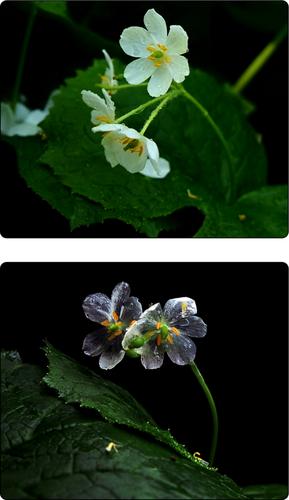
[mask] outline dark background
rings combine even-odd
[[[189,34],[189,59],[191,65],[208,71],[223,80],[234,83],[248,65],[287,21],[288,7],[286,1],[271,1],[198,2],[184,1],[139,2],[107,1],[101,2],[68,1],[69,14],[77,24],[40,12],[37,16],[32,35],[21,91],[28,99],[27,105],[32,108],[43,107],[51,90],[59,86],[66,77],[73,76],[76,68],[86,68],[94,58],[103,57],[100,49],[86,32],[85,37],[79,30],[81,26],[101,35],[114,43],[104,45],[113,57],[119,57],[128,62],[131,60],[121,50],[118,44],[120,34],[125,27],[143,24],[143,16],[147,9],[154,8],[165,17],[167,24],[181,24]],[[70,231],[68,221],[28,188],[18,174],[14,151],[5,144],[2,151],[5,168],[1,168],[2,184],[1,202],[3,216],[1,232],[4,237],[137,237],[141,235],[123,222],[111,221]],[[257,131],[262,134],[269,161],[268,181],[271,185],[287,182],[287,147],[288,127],[287,122],[288,50],[286,40],[245,91],[244,95],[258,106],[251,120]],[[9,101],[19,59],[19,55],[31,2],[16,2],[8,0],[1,5],[1,39],[2,53],[1,98]],[[202,224],[203,216],[197,209],[186,209],[175,215],[179,230],[161,233],[160,237],[188,237],[193,235]]]
[[[220,420],[220,435],[216,461],[219,471],[230,476],[241,486],[260,483],[287,482],[287,351],[288,270],[286,264],[158,263],[89,263],[85,264],[4,264],[1,269],[2,287],[2,344],[5,349],[18,349],[24,361],[46,365],[41,347],[45,338],[62,351],[127,389],[142,403],[160,426],[171,429],[172,434],[192,451],[200,451],[204,459],[208,458],[211,430],[210,414],[206,400],[190,369],[174,365],[166,356],[163,367],[158,370],[145,370],[139,360],[126,358],[111,371],[100,371],[97,359],[85,356],[81,351],[82,342],[86,334],[95,329],[95,324],[86,319],[81,307],[83,299],[90,293],[103,292],[110,296],[113,287],[120,281],[127,281],[131,286],[132,294],[140,298],[144,308],[158,301],[163,305],[170,297],[189,296],[196,300],[199,315],[208,323],[208,335],[201,339],[196,339],[197,349],[196,361],[215,398]]]

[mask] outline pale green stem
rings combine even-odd
[[[32,1],[31,9],[28,21],[20,54],[19,62],[15,81],[12,93],[11,101],[12,103],[12,107],[14,110],[18,100],[20,88],[22,80],[24,67],[26,58],[27,51],[29,43],[34,22],[37,10],[33,2]]]
[[[105,85],[98,83],[95,84],[96,87],[106,89],[104,90],[112,91],[116,91],[124,89],[132,88],[136,88],[140,87],[147,86],[147,81],[146,83],[138,84],[132,85],[134,84],[123,84],[115,86],[111,86]]]
[[[163,107],[172,99],[181,93],[178,91],[175,92],[172,92],[168,94],[152,112],[147,120],[144,125],[140,132],[141,135],[144,135],[145,132],[151,123],[156,117]]]
[[[277,34],[277,35],[260,53],[246,69],[234,85],[232,89],[236,92],[240,92],[244,90],[244,89],[258,73],[269,59],[274,53],[287,34],[287,26]]]
[[[158,102],[165,99],[166,96],[161,96],[152,99],[125,114],[118,118],[114,123],[119,123],[132,116],[136,114],[141,112],[148,107],[153,105]]]
[[[202,375],[194,362],[190,364],[190,366],[202,388],[208,401],[212,417],[213,427],[213,433],[211,446],[209,458],[209,465],[212,466],[213,464],[216,452],[218,437],[218,416],[215,403],[211,393]]]
[[[233,197],[234,193],[232,192],[234,184],[233,173],[233,165],[234,161],[230,151],[229,146],[221,130],[215,122],[205,107],[194,97],[180,84],[181,91],[184,96],[185,97],[194,104],[196,108],[200,111],[203,116],[210,125],[218,137],[226,153],[227,158],[229,167],[228,171],[230,178],[230,187],[231,191],[227,195],[227,200],[230,201]]]

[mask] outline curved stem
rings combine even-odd
[[[166,96],[161,96],[152,99],[125,114],[118,118],[114,123],[119,123],[133,115],[141,112],[148,107],[160,101],[165,99]]]
[[[202,375],[194,362],[190,364],[190,366],[202,388],[205,394],[211,410],[213,425],[213,434],[211,447],[209,459],[209,465],[212,466],[214,461],[217,446],[218,436],[218,416],[215,403],[210,391]]]
[[[144,135],[145,132],[151,123],[155,118],[161,110],[169,101],[170,100],[176,97],[179,93],[179,91],[175,92],[172,92],[168,94],[152,112],[142,128],[140,132],[141,135]]]
[[[105,85],[98,83],[95,84],[96,87],[106,89],[104,90],[112,91],[116,91],[129,88],[136,88],[140,87],[147,86],[147,81],[146,83],[136,84],[123,84],[115,86],[111,86]]]
[[[12,104],[12,108],[15,109],[16,104],[18,100],[20,87],[22,79],[25,61],[28,47],[34,22],[37,10],[33,2],[32,3],[31,9],[25,33],[21,51],[20,56],[16,77],[12,93],[12,98],[11,100]]]
[[[230,201],[233,197],[233,187],[234,183],[233,172],[233,163],[234,161],[232,156],[227,142],[221,130],[210,115],[206,108],[194,97],[180,84],[181,91],[184,96],[185,97],[194,104],[213,129],[222,144],[227,156],[229,168],[228,171],[230,179],[230,190],[227,194],[227,201]]]
[[[280,31],[277,35],[260,53],[246,69],[234,85],[232,89],[236,92],[240,92],[244,90],[244,89],[258,73],[269,59],[274,53],[287,34],[287,26]]]

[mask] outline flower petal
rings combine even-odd
[[[102,140],[102,144],[104,148],[105,156],[106,159],[111,166],[113,168],[118,165],[118,157],[117,155],[118,149],[116,149],[116,142],[118,138],[118,134],[114,132],[110,132],[105,134],[104,138]]]
[[[26,118],[25,122],[30,124],[37,125],[41,122],[48,116],[49,112],[48,110],[33,110],[35,111],[30,112],[28,116]]]
[[[193,299],[186,297],[180,297],[178,298],[169,299],[166,303],[164,307],[164,314],[167,320],[171,323],[178,321],[184,318],[188,318],[197,313],[197,309],[195,301]]]
[[[146,13],[144,17],[144,24],[149,32],[154,36],[155,40],[156,43],[160,43],[165,44],[167,37],[167,28],[166,23],[163,17],[154,10],[156,9],[149,9]]]
[[[120,320],[127,324],[129,324],[131,321],[138,320],[142,312],[142,305],[136,297],[129,297],[123,305],[123,307],[120,314]]]
[[[112,121],[115,119],[115,109],[116,111],[115,105],[112,99],[108,93],[105,89],[102,89],[102,92],[104,96],[106,103],[108,110],[107,108],[107,113],[109,117],[110,117]]]
[[[83,302],[82,306],[86,317],[92,321],[99,323],[106,320],[110,319],[111,305],[111,301],[105,294],[101,293],[95,293],[87,296]]]
[[[24,123],[20,123],[16,124],[9,129],[9,134],[6,134],[10,136],[18,135],[23,137],[32,136],[33,136],[39,133],[41,129],[36,125],[23,122]]]
[[[1,103],[1,133],[5,135],[10,135],[9,132],[15,121],[15,118],[13,112],[11,108],[8,104],[4,103]]]
[[[17,103],[15,109],[15,118],[17,122],[23,122],[27,117],[30,112],[30,111],[25,105],[21,103]]]
[[[148,159],[146,163],[145,168],[141,171],[139,173],[148,177],[153,178],[160,179],[166,177],[166,176],[170,171],[170,165],[168,161],[162,158],[160,158],[158,164],[158,173],[153,166],[152,162]]]
[[[107,106],[105,100],[92,91],[82,90],[81,92],[82,98],[85,104],[90,107],[96,110],[101,114],[107,114]]]
[[[154,43],[153,37],[148,33],[148,31],[141,27],[129,27],[124,30],[121,35],[119,43],[124,52],[129,55],[133,57],[147,57],[149,53],[147,49],[148,46]]]
[[[122,341],[122,346],[124,350],[128,349],[133,339],[142,335],[138,327],[138,323],[139,322],[135,323],[127,329]]]
[[[162,309],[160,303],[156,303],[144,311],[140,317],[138,324],[141,328],[142,330],[147,329],[149,330],[155,327],[155,324],[161,320],[162,314]]]
[[[155,343],[151,343],[153,344],[145,344],[142,349],[141,352],[141,361],[143,365],[146,369],[156,369],[161,367],[163,363],[164,355],[164,353],[159,350]]]
[[[114,368],[123,358],[125,355],[125,351],[121,350],[120,352],[108,351],[102,353],[99,360],[99,365],[101,369],[105,369],[105,370]]]
[[[187,59],[183,56],[179,55],[175,55],[171,57],[171,61],[169,65],[168,66],[172,76],[174,80],[178,83],[180,83],[184,81],[185,77],[189,75],[190,71],[189,65]]]
[[[167,344],[167,353],[171,361],[179,365],[185,365],[193,362],[196,354],[196,346],[192,340],[185,336],[180,336],[178,337],[174,336],[174,340],[173,344]]]
[[[84,338],[82,349],[86,355],[91,356],[97,356],[103,352],[105,348],[107,343],[107,339],[106,330],[105,328],[100,328],[100,329],[89,334]]]
[[[119,315],[122,307],[129,297],[130,293],[130,285],[124,282],[119,282],[114,288],[112,292],[111,301],[111,308],[112,312],[114,311]]]
[[[188,36],[184,29],[181,26],[177,25],[171,25],[170,28],[166,43],[168,50],[170,54],[183,54],[187,52],[188,50]]]
[[[200,317],[196,316],[192,316],[190,319],[184,320],[180,322],[180,325],[178,322],[174,325],[180,330],[181,335],[186,335],[190,337],[203,337],[206,335],[207,331],[207,326],[206,324]],[[185,325],[184,323],[185,321],[189,322]]]
[[[157,97],[166,93],[168,90],[172,82],[172,77],[170,71],[165,64],[160,67],[156,69],[149,81],[148,86],[148,93],[153,97]]]
[[[124,71],[124,77],[128,83],[133,84],[138,84],[143,82],[149,78],[153,73],[155,69],[153,62],[145,58],[140,58],[129,63],[126,67]]]
[[[106,70],[106,74],[109,78],[110,82],[110,85],[112,81],[114,76],[114,68],[113,63],[111,58],[107,52],[107,51],[103,49],[102,51],[104,55],[106,62],[108,66],[108,67]]]

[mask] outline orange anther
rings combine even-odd
[[[107,327],[111,324],[110,323],[109,320],[103,320],[105,321],[101,322],[101,325]]]
[[[168,49],[165,45],[161,44],[157,44],[159,48],[163,51],[167,51]]]
[[[118,321],[119,317],[117,313],[115,312],[117,311],[113,311],[112,315],[115,321]]]
[[[180,335],[180,331],[175,327],[172,327],[171,329],[175,335],[178,335],[176,336]]]
[[[122,334],[123,332],[122,330],[118,330],[116,331],[108,337],[108,340],[112,340],[116,337]]]
[[[170,344],[173,344],[173,340],[172,335],[168,335],[167,340]]]
[[[161,323],[159,322],[157,322],[156,327],[157,330],[161,328]]]
[[[149,45],[148,47],[147,45],[147,50],[150,52],[154,52],[155,51],[155,47],[151,45]]]
[[[162,341],[162,338],[160,334],[159,334],[156,339],[156,342],[157,346],[160,346]]]
[[[131,326],[137,323],[137,321],[136,320],[132,320],[130,323],[130,327]]]

